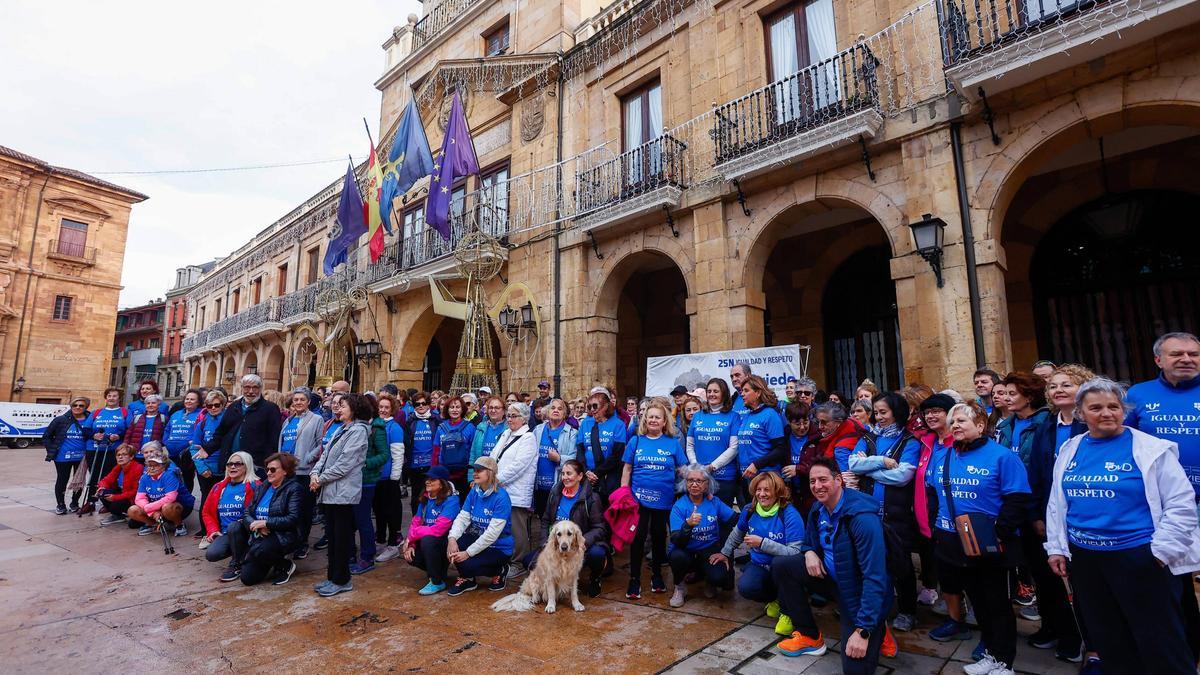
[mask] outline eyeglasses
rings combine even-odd
[[[523,418],[523,416],[517,413],[508,413],[505,418],[512,419],[518,419]]]
[[[426,401],[418,401],[414,403],[414,407],[419,407],[428,406],[430,402]]]
[[[276,473],[282,471],[282,469],[278,467],[267,467],[266,469],[266,473],[271,474]]]
[[[210,403],[205,406],[207,408],[212,409],[216,409],[222,407],[223,404],[222,404],[218,402],[216,403]]]
[[[231,461],[226,463],[226,466],[243,467],[246,465],[242,462],[233,462]]]
[[[587,406],[589,410],[596,410],[600,409],[601,405],[596,403],[592,403]]]
[[[81,403],[76,403],[71,405],[72,408],[86,408],[86,405]]]
[[[813,397],[816,393],[812,391],[799,391],[799,390],[795,392],[797,396],[809,397]]]
[[[708,482],[708,480],[704,478],[687,478],[686,481],[687,484],[704,484]]]

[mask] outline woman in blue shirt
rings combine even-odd
[[[532,533],[531,538],[537,540],[545,537],[552,522],[543,518],[550,495],[558,480],[559,469],[563,462],[573,458],[576,451],[576,430],[567,424],[567,407],[565,401],[555,398],[541,409],[546,421],[536,426],[534,430],[534,438],[538,448],[533,497],[533,512],[535,517],[543,520],[540,533]]]
[[[150,396],[159,394],[159,388],[156,380],[146,380],[139,383],[135,400],[131,401],[126,408],[127,414],[126,421],[127,425],[132,424],[132,420],[139,414],[145,415],[146,411],[145,399]],[[165,413],[165,408],[159,411]]]
[[[460,493],[467,492],[467,468],[470,462],[470,452],[475,432],[475,426],[465,419],[466,405],[460,397],[455,396],[446,400],[444,407],[444,420],[438,426],[433,439],[433,466],[445,466],[450,472],[452,481]]]
[[[56,513],[61,516],[78,510],[82,490],[73,490],[70,510],[65,503],[65,491],[74,471],[78,470],[85,451],[88,434],[84,426],[90,422],[89,401],[86,397],[77,397],[72,400],[69,409],[50,423],[43,436],[43,441],[46,451],[46,461],[55,462],[56,478],[54,492],[57,504]]]
[[[706,385],[707,407],[694,415],[687,433],[686,452],[689,462],[702,464],[706,467],[715,483],[716,496],[727,505],[731,507],[738,490],[737,459],[738,430],[740,425],[740,416],[732,410],[732,402],[729,387],[723,378],[711,378]]]
[[[170,415],[168,419],[163,441],[171,460],[181,468],[185,487],[190,491],[194,488],[196,474],[195,467],[191,460],[191,455],[187,451],[193,441],[196,421],[200,414],[201,395],[198,389],[188,389],[183,398],[183,408]]]
[[[675,588],[669,603],[673,608],[684,605],[687,593],[686,579],[692,577],[705,583],[705,597],[713,598],[718,590],[730,590],[734,584],[731,570],[722,564],[713,564],[709,559],[719,551],[738,516],[727,504],[715,497],[714,481],[704,465],[692,463],[683,472],[685,494],[676,501],[670,513],[670,527],[671,547],[669,558]]]
[[[451,527],[447,545],[447,558],[458,569],[459,577],[448,591],[448,595],[455,596],[478,588],[476,577],[490,578],[489,591],[502,591],[506,585],[508,568],[514,545],[511,525],[512,507],[508,494],[496,480],[497,460],[491,456],[478,459],[474,466],[474,483]]]
[[[405,442],[406,452],[404,472],[410,491],[410,511],[415,512],[425,485],[424,477],[433,463],[433,440],[440,421],[439,416],[432,410],[430,394],[422,391],[417,393],[412,399],[414,410],[412,415],[407,416],[405,424]]]
[[[228,400],[225,394],[217,390],[210,390],[205,397],[205,406],[202,417],[197,419],[189,452],[201,491],[201,504],[205,503],[212,489],[221,478],[219,462],[220,448],[211,442],[224,414]],[[201,537],[208,533],[206,526],[202,518],[200,531]]]
[[[201,516],[202,529],[208,532],[200,539],[199,548],[204,551],[208,562],[218,562],[232,556],[233,550],[228,539],[224,537],[232,523],[241,520],[253,499],[255,484],[253,469],[253,460],[248,453],[240,451],[232,454],[225,465],[225,477],[213,487],[208,499],[202,501]],[[232,575],[223,581],[235,580],[238,575]],[[231,564],[228,569],[238,567]]]
[[[1032,451],[1034,435],[1036,430],[1050,414],[1046,405],[1045,382],[1040,376],[1030,373],[1012,372],[1001,382],[1008,387],[1008,410],[1011,414],[996,425],[997,442],[1018,454],[1022,464],[1028,467]]]
[[[744,380],[741,388],[745,411],[741,416],[738,432],[738,461],[743,481],[748,481],[761,472],[770,471],[778,473],[789,457],[789,450],[783,426],[783,416],[778,412],[776,395],[758,375],[750,375]],[[749,503],[750,496],[748,491],[743,491],[744,503]]]
[[[506,427],[504,400],[497,396],[489,396],[481,404],[486,415],[476,426],[475,436],[472,442],[470,462],[472,466],[468,468],[468,480],[473,481],[473,463],[481,456],[489,456]]]
[[[89,483],[89,489],[93,495],[97,484],[97,477],[107,475],[116,464],[115,452],[124,437],[126,429],[126,411],[120,405],[120,390],[114,387],[109,387],[104,391],[105,405],[91,414],[87,427],[89,435],[85,451],[89,467],[92,467],[92,476]]]
[[[588,397],[589,416],[582,421],[576,439],[576,458],[585,463],[587,479],[607,505],[608,496],[619,486],[621,474],[620,468],[627,438],[627,427],[615,413],[613,403],[605,389],[596,386]]]
[[[413,515],[403,552],[404,560],[428,573],[428,582],[417,592],[423,596],[436,594],[446,588],[448,534],[461,509],[460,499],[449,479],[449,472],[443,467],[431,467],[425,477],[425,489],[420,498],[420,502]]]
[[[669,513],[674,500],[676,468],[687,465],[687,460],[675,437],[674,421],[665,403],[658,399],[653,399],[641,417],[638,435],[625,446],[622,459],[625,465],[622,473],[621,486],[630,488],[639,505],[637,529],[631,546],[630,579],[626,597],[638,600],[641,596],[641,570],[645,557],[645,540],[648,532],[652,543],[651,590],[655,593],[666,592],[666,586],[661,574],[661,567],[666,561],[666,542]]]

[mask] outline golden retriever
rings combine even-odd
[[[561,596],[569,596],[574,611],[584,611],[585,607],[578,599],[578,581],[584,560],[584,540],[582,530],[571,520],[562,520],[553,524],[546,543],[538,557],[536,565],[517,593],[498,600],[491,606],[494,611],[528,611],[541,601],[546,603],[545,612],[555,613],[557,599]]]

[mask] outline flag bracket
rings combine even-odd
[[[667,220],[666,222],[674,237],[679,238],[680,234],[675,224],[673,217],[669,208],[667,205],[663,205],[662,207],[666,215]]]
[[[737,198],[744,216],[750,217],[751,213],[750,209],[746,205],[746,198],[738,179],[733,179],[732,182],[737,191]]]
[[[604,260],[604,255],[600,251],[596,240],[592,231],[588,230],[587,234],[591,243],[593,251],[598,261],[599,260]]]
[[[859,139],[862,157],[861,157],[867,171],[869,177],[872,182],[876,182],[876,176],[872,168],[870,154],[864,137],[860,134]]]
[[[991,139],[994,145],[998,146],[1001,144],[1001,140],[995,130],[995,116],[987,100],[983,87],[979,87],[978,92],[983,107],[982,118],[987,124],[991,135]]]

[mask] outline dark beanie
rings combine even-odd
[[[920,404],[919,409],[923,412],[935,408],[941,409],[948,412],[957,402],[948,395],[937,393],[927,398]]]

